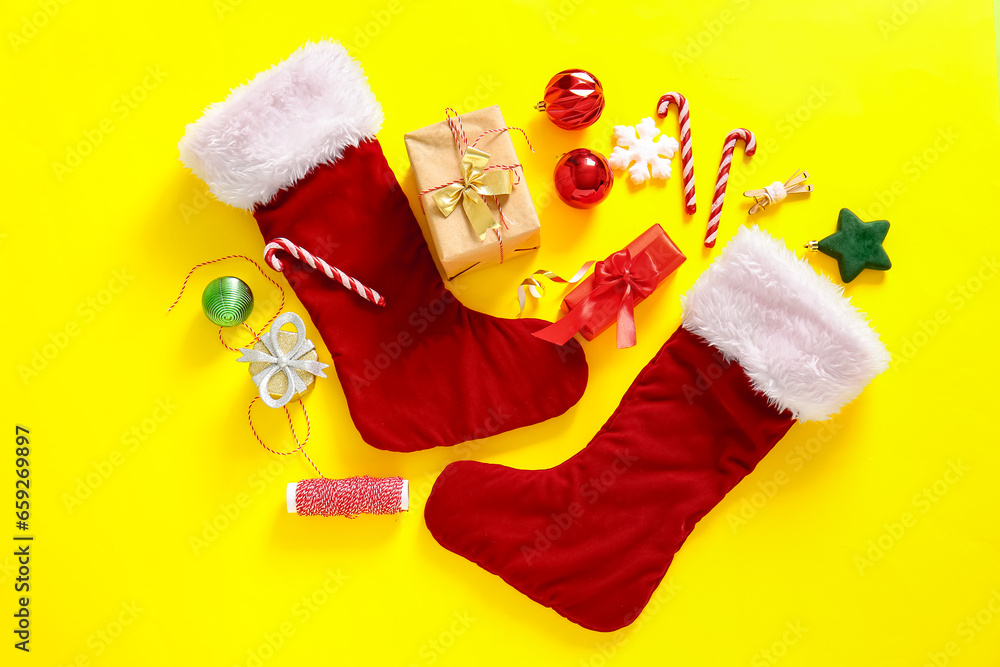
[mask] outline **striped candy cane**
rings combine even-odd
[[[745,155],[753,156],[756,150],[756,139],[753,133],[746,129],[741,128],[732,130],[726,137],[716,185],[709,218],[704,245],[709,248],[714,247],[726,191],[731,163],[737,140],[742,139],[745,144]]]
[[[658,102],[657,111],[658,117],[662,118],[666,117],[671,103],[678,107],[678,119],[680,131],[680,141],[684,191],[685,191],[685,209],[687,214],[694,214],[696,210],[696,202],[691,131],[690,125],[689,104],[685,97],[677,92],[671,92],[662,96]]]
[[[281,271],[284,265],[276,255],[277,251],[285,251],[295,258],[304,262],[313,268],[321,271],[331,279],[336,281],[365,299],[381,307],[386,305],[385,299],[378,293],[342,271],[336,267],[330,265],[321,258],[316,257],[303,248],[284,238],[277,238],[265,245],[264,261],[277,271]]]

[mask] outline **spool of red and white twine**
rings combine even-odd
[[[286,493],[287,512],[305,516],[334,516],[355,517],[361,514],[390,515],[409,510],[409,482],[401,477],[379,478],[361,476],[342,479],[319,478],[303,480],[297,483],[288,483]]]
[[[680,143],[684,191],[685,195],[685,212],[690,215],[696,213],[696,202],[691,131],[689,105],[687,99],[678,92],[669,92],[661,97],[658,103],[657,110],[658,117],[663,118],[668,114],[670,103],[678,106],[678,119],[680,134]]]
[[[728,181],[731,163],[737,140],[743,140],[745,144],[745,155],[749,157],[753,156],[756,150],[756,138],[752,132],[743,128],[731,130],[726,137],[708,223],[704,245],[710,248],[715,246],[721,213]]]

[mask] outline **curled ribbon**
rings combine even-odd
[[[539,299],[543,297],[545,293],[545,287],[535,276],[545,277],[556,283],[565,284],[575,284],[581,280],[595,263],[594,261],[588,261],[582,265],[574,275],[568,279],[563,278],[551,271],[544,269],[537,270],[530,276],[523,281],[518,287],[518,299],[520,310],[519,315],[523,313],[526,303],[526,298],[528,292],[535,298]]]
[[[510,169],[486,170],[490,157],[489,153],[473,147],[467,147],[460,164],[462,175],[462,182],[453,182],[434,193],[433,198],[444,217],[450,216],[460,201],[476,234],[483,240],[489,230],[499,228],[500,224],[494,217],[483,196],[509,195],[513,189],[513,177]]]
[[[275,319],[269,330],[261,335],[259,339],[268,352],[249,348],[241,348],[242,355],[237,361],[246,363],[261,362],[267,364],[265,368],[253,376],[252,380],[258,388],[260,397],[265,404],[272,408],[283,407],[297,394],[305,390],[306,385],[297,371],[302,370],[319,377],[326,378],[323,370],[329,365],[318,361],[302,359],[303,355],[315,349],[315,345],[304,336],[305,324],[297,314],[288,312]],[[279,372],[283,372],[288,380],[288,387],[282,397],[276,400],[272,398],[267,388],[270,379]],[[278,337],[282,326],[290,322],[297,337],[294,347],[287,353],[282,352]]]
[[[634,316],[634,304],[636,295],[646,298],[656,288],[658,269],[653,259],[645,252],[633,257],[630,250],[626,248],[595,264],[595,289],[563,318],[533,334],[539,338],[560,345],[564,344],[587,323],[598,310],[614,307],[617,298],[617,345],[619,349],[633,346],[637,343]]]

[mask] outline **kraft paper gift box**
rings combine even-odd
[[[461,202],[448,215],[444,214],[433,196],[444,186],[463,179],[462,155],[446,120],[406,134],[404,139],[419,191],[425,193],[420,198],[436,251],[446,278],[451,279],[471,269],[498,264],[540,246],[540,223],[526,182],[519,166],[512,174],[514,183],[510,194],[496,197],[507,224],[502,224],[494,197],[482,197],[494,220],[501,223],[497,230],[489,229],[482,240],[475,230]],[[513,142],[519,139],[519,132],[504,132],[496,131],[483,136],[474,147],[489,154],[487,167],[519,165],[519,160]],[[471,146],[484,131],[501,129],[507,127],[499,106],[495,105],[459,116],[467,141]]]

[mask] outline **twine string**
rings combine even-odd
[[[232,254],[196,264],[189,271],[183,281],[181,289],[173,303],[167,308],[167,313],[171,312],[178,304],[184,294],[190,280],[196,270],[205,266],[231,259],[239,258],[247,261],[254,265],[261,274],[273,285],[278,289],[281,295],[281,301],[276,313],[261,327],[261,332],[267,329],[272,322],[281,314],[285,305],[285,293],[280,284],[270,277],[256,261],[242,254]],[[254,337],[245,347],[249,347],[256,343],[260,335],[253,330],[250,326],[245,323],[243,325],[253,333]],[[223,346],[234,352],[240,351],[228,345],[223,338],[222,333],[223,326],[219,328],[219,339]]]
[[[292,455],[300,452],[321,477],[325,477],[313,460],[308,455],[303,449],[308,442],[311,435],[311,425],[308,414],[302,399],[298,399],[305,421],[307,429],[305,438],[300,442],[297,435],[290,413],[287,406],[283,406],[289,428],[296,446],[295,448],[287,451],[278,451],[268,446],[259,435],[253,421],[252,413],[253,407],[260,396],[255,396],[248,405],[247,416],[251,430],[255,438],[264,449],[273,454],[280,456]]]

